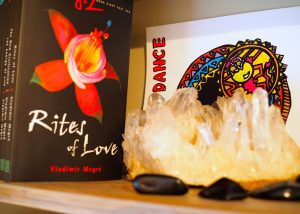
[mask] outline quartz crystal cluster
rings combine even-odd
[[[257,89],[250,98],[238,91],[230,98],[219,97],[212,106],[202,105],[197,99],[197,91],[193,88],[178,89],[171,99],[166,102],[158,93],[153,93],[148,100],[148,107],[144,110],[135,110],[129,113],[127,118],[123,143],[124,155],[124,161],[128,169],[129,178],[133,179],[138,175],[144,173],[158,173],[178,177],[186,183],[192,185],[208,185],[221,178],[226,177],[241,182],[248,182],[270,180],[284,180],[294,178],[300,173],[300,148],[287,133],[279,109],[275,106],[269,106],[267,92],[262,89]]]

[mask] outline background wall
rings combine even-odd
[[[127,114],[131,109],[141,108],[142,104],[145,79],[145,45],[146,27],[162,25],[181,22],[210,18],[221,16],[271,9],[281,8],[295,6],[300,6],[300,0],[219,0],[134,0],[132,39],[132,46],[131,50],[128,94],[127,99]]]

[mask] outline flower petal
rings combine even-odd
[[[83,113],[89,116],[94,117],[101,123],[102,123],[102,119],[103,113],[102,107],[99,95],[96,86],[93,84],[86,84],[85,90],[79,87],[75,84],[75,89],[76,97],[79,107]]]
[[[64,59],[68,66],[68,69],[70,73],[71,77],[76,85],[82,89],[86,88],[84,83],[93,83],[98,82],[104,79],[106,74],[106,71],[102,68],[104,68],[107,61],[106,60],[106,56],[102,46],[101,49],[101,54],[98,64],[99,68],[95,72],[87,73],[78,69],[78,66],[74,54],[75,56],[76,49],[80,43],[90,39],[90,35],[88,34],[80,34],[76,36],[75,36],[70,42],[67,47],[64,54]]]
[[[59,44],[63,52],[66,48],[68,44],[73,37],[77,35],[77,32],[75,28],[71,22],[59,12],[55,10],[48,10],[50,20],[53,30]]]
[[[67,69],[67,65],[65,64],[63,60],[54,60],[39,65],[35,67],[35,70],[32,78],[29,83],[35,83],[41,86],[46,90],[50,92],[54,92],[59,91],[65,88],[71,84],[72,80]]]
[[[106,64],[105,68],[106,72],[106,78],[110,79],[119,80],[119,78],[113,66],[107,61]]]

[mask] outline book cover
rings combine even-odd
[[[146,49],[147,71],[143,107],[147,107],[147,99],[151,93],[156,92],[168,100],[178,88],[193,87],[198,91],[198,99],[204,104],[212,105],[218,96],[231,97],[236,90],[242,91],[245,95],[250,96],[257,87],[264,88],[269,94],[269,104],[274,104],[279,108],[289,134],[300,144],[300,135],[297,129],[300,118],[300,97],[298,54],[299,50],[298,39],[300,35],[300,6],[281,9],[271,10],[248,13],[187,22],[147,28],[146,33]]]
[[[121,143],[125,117],[131,27],[132,9],[132,0],[69,0],[65,1],[57,0],[8,0],[3,2],[8,8],[8,17],[4,20],[7,25],[4,36],[5,40],[1,84],[1,142],[2,158],[5,162],[4,179],[10,181],[74,181],[119,179],[122,175],[122,150]]]

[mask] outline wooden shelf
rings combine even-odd
[[[121,180],[115,181],[81,182],[40,182],[18,183],[8,183],[0,182],[0,201],[2,202],[34,208],[57,212],[70,213],[98,213],[103,212],[107,213],[111,212],[130,213],[152,213],[159,212],[163,213],[167,212],[176,213],[286,213],[294,213],[300,210],[300,203],[296,202],[285,202],[258,200],[250,198],[240,201],[234,201],[226,202],[202,199],[198,195],[199,189],[190,189],[187,195],[179,196],[168,196],[142,195],[135,192],[130,182]]]

